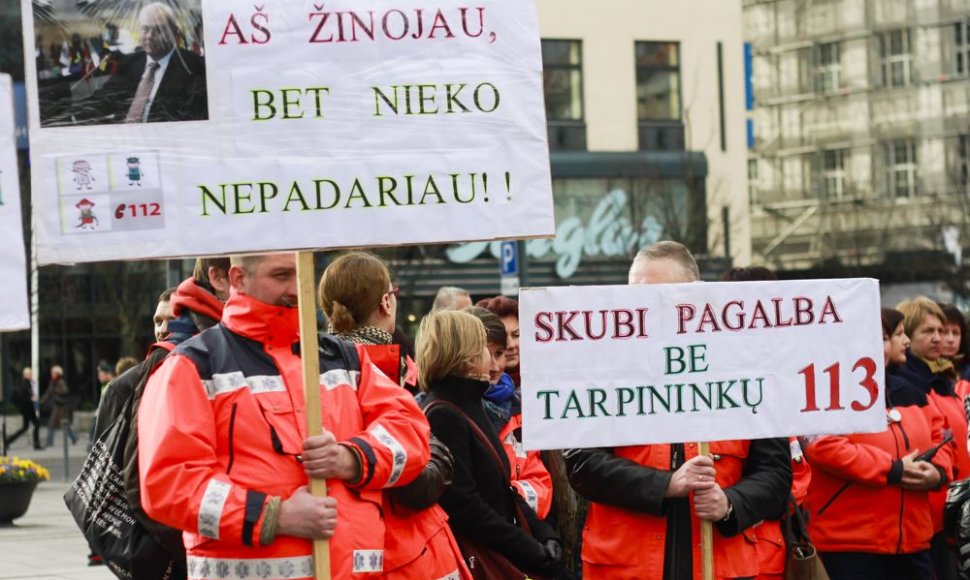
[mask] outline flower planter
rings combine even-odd
[[[0,525],[10,524],[15,519],[24,515],[28,509],[32,495],[37,485],[38,481],[35,480],[31,481],[0,482]]]

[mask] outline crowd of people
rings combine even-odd
[[[307,436],[299,334],[296,265],[292,254],[199,259],[194,276],[160,296],[154,320],[157,341],[146,359],[110,381],[103,395],[95,438],[130,406],[134,418],[124,465],[125,488],[136,515],[173,560],[170,578],[311,578],[311,540],[328,539],[333,578],[382,577],[402,579],[698,579],[701,573],[700,522],[712,522],[715,579],[785,579],[791,521],[806,520],[808,535],[832,580],[948,580],[966,577],[970,547],[970,504],[953,493],[970,475],[967,420],[970,371],[965,319],[958,309],[920,296],[882,310],[887,429],[877,433],[713,442],[707,455],[690,443],[537,452],[523,450],[518,305],[503,295],[476,302],[461,288],[444,287],[420,326],[414,346],[396,325],[399,290],[383,260],[367,252],[348,252],[329,263],[320,280],[316,298],[328,324],[319,335],[322,435]],[[629,284],[693,283],[700,279],[696,262],[683,245],[662,241],[638,252],[629,272]],[[723,281],[774,280],[771,270],[753,267],[731,269]],[[309,478],[327,479],[327,498],[308,493]],[[57,398],[54,379],[43,397]]]

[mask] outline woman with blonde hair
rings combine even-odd
[[[952,362],[943,356],[943,335],[947,322],[944,312],[935,302],[924,296],[918,296],[900,303],[896,308],[904,315],[903,326],[911,341],[904,363],[898,367],[897,374],[920,388],[939,409],[945,418],[945,428],[953,434],[953,440],[950,444],[953,460],[953,481],[967,478],[970,474],[970,456],[967,449],[968,425],[962,401],[955,391],[956,374]],[[949,486],[945,485],[941,489],[934,491],[930,497],[935,534],[932,540],[931,549],[938,580],[956,580],[957,558],[950,547],[943,529],[943,510]]]
[[[462,580],[471,577],[462,560],[460,551],[447,523],[447,515],[436,503],[452,476],[452,458],[446,447],[431,436],[431,459],[420,475],[412,482],[404,486],[390,489],[384,496],[383,508],[386,530],[383,578],[395,580],[425,580],[435,578]],[[339,337],[364,346],[370,359],[389,377],[403,381],[401,369],[406,367],[401,360],[399,346],[392,344],[397,308],[397,289],[392,286],[389,270],[382,260],[373,254],[362,252],[351,252],[338,257],[326,269],[319,284],[318,297],[321,306],[330,321],[329,332]]]
[[[483,407],[482,397],[489,388],[489,369],[491,362],[484,326],[478,318],[466,312],[445,310],[431,312],[421,323],[416,348],[419,371],[419,384],[426,393],[425,408],[433,434],[447,444],[455,459],[454,483],[442,494],[440,503],[448,514],[451,528],[458,540],[475,578],[523,578],[526,574],[555,578],[561,570],[562,547],[559,539],[551,527],[544,523],[521,497],[511,488],[509,479],[511,468],[503,447]],[[501,576],[481,566],[486,558],[492,563],[501,560]]]

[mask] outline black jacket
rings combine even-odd
[[[189,50],[174,49],[149,110],[147,122],[204,120],[208,118],[206,74],[204,59]],[[117,59],[117,70],[99,91],[90,97],[77,103],[70,115],[76,124],[124,123],[145,69],[147,57],[145,52],[139,51],[132,54],[119,56],[112,55],[108,58]]]
[[[497,469],[492,454],[483,446],[464,417],[448,407],[440,406],[431,410],[428,417],[432,433],[447,445],[454,457],[455,469],[452,485],[441,495],[440,504],[449,516],[449,523],[456,536],[468,538],[502,554],[521,570],[541,575],[554,576],[558,570],[558,564],[548,553],[544,545],[547,540],[558,539],[552,528],[540,520],[532,509],[505,483],[506,479]],[[425,406],[436,400],[447,401],[459,407],[489,438],[507,473],[511,471],[503,448],[484,410],[481,398],[489,386],[487,381],[456,377],[449,377],[440,383],[433,385],[425,402]],[[515,522],[515,505],[517,501],[525,514],[532,531],[531,538]]]
[[[577,492],[591,501],[667,518],[664,580],[688,580],[692,578],[692,567],[690,506],[687,498],[664,498],[673,472],[684,462],[683,444],[673,444],[671,452],[672,461],[671,470],[660,470],[638,464],[628,459],[615,456],[610,449],[574,449],[566,451],[565,456],[570,483]],[[725,537],[733,536],[765,519],[778,519],[784,511],[792,482],[790,446],[785,438],[752,440],[741,480],[724,491],[734,509],[727,521],[715,522],[718,532]]]

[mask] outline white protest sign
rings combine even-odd
[[[870,278],[787,282],[744,282],[638,286],[602,286],[526,289],[520,293],[521,365],[524,445],[531,450],[757,438],[826,433],[876,432],[886,428],[883,353],[878,282]]]
[[[12,77],[0,73],[0,280],[4,280],[0,287],[0,331],[22,330],[30,327],[30,319],[27,290],[27,272],[20,200],[20,187],[16,149]]]
[[[160,8],[138,9],[150,2],[131,3],[128,12],[91,5],[81,11],[68,2],[47,6],[22,0],[29,60],[30,130],[40,263],[481,240],[550,236],[555,230],[543,98],[541,56],[536,8],[533,1],[484,0],[473,5],[452,0],[268,0],[257,4],[226,0],[184,0],[174,11],[176,43],[160,48],[159,30],[170,30]],[[82,35],[110,23],[96,43]],[[71,43],[76,28],[87,50],[77,51]]]

